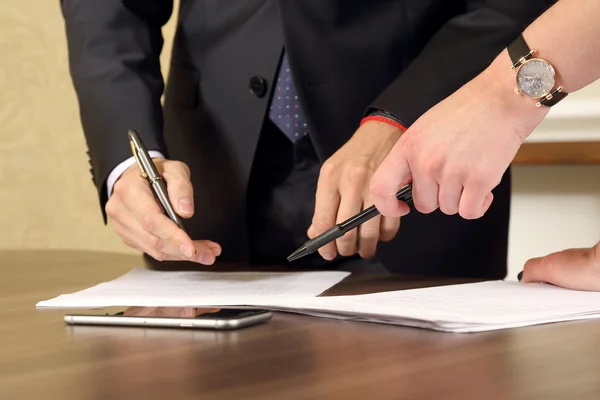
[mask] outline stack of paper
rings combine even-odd
[[[340,271],[292,272],[214,272],[188,271],[157,271],[137,268],[116,279],[72,294],[62,295],[50,300],[38,302],[37,307],[71,308],[97,308],[113,306],[184,307],[191,307],[217,304],[221,306],[232,305],[252,304],[263,301],[272,301],[277,302],[283,299],[302,298],[313,298],[338,283],[351,273]]]
[[[476,332],[510,328],[554,322],[593,318],[600,318],[600,293],[568,290],[545,284],[523,284],[516,282],[496,281],[387,292],[363,295],[315,297],[347,276],[345,272],[252,273],[162,272],[136,269],[120,278],[82,291],[38,303],[37,307],[82,307],[93,308],[113,306],[230,307],[257,307],[324,317],[409,326],[452,332]]]
[[[600,318],[600,292],[590,292],[574,291],[543,284],[523,284],[516,282],[493,281],[486,282],[406,290],[353,296],[321,297],[298,301],[290,300],[274,303],[264,302],[256,306],[278,310],[295,312],[317,316],[418,327],[441,331],[462,333],[487,331],[582,319]]]

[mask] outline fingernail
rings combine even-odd
[[[522,280],[523,272],[522,270],[521,273],[520,271],[517,277],[520,282]]]
[[[181,244],[180,247],[180,251],[184,256],[188,258],[192,257],[193,253],[192,248],[184,244]]]
[[[329,254],[324,254],[323,257],[325,260],[330,261],[334,259],[335,258],[335,254],[331,254],[327,253]]]
[[[192,213],[193,211],[193,203],[192,198],[186,197],[179,200],[179,208],[180,212],[185,213]]]
[[[222,251],[221,248],[217,247],[213,248],[212,249],[213,253],[215,256],[216,257],[220,256]]]
[[[200,262],[204,264],[208,264],[212,263],[212,258],[214,257],[210,254],[206,253],[202,253],[200,257]]]

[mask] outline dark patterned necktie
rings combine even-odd
[[[308,133],[307,123],[304,116],[298,99],[298,95],[295,88],[290,70],[288,59],[286,54],[284,53],[270,107],[269,117],[273,122],[292,142],[296,142]]]

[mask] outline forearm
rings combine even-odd
[[[138,129],[149,150],[164,150],[162,139],[162,111],[160,101],[164,86],[159,59],[162,43],[161,27],[169,18],[172,4],[170,0],[156,0],[125,4],[120,0],[106,0],[99,2],[92,0],[61,0],[68,46],[70,71],[78,99],[81,119],[89,151],[91,171],[99,193],[102,209],[107,198],[107,177],[117,165],[132,156],[126,136],[129,129]]]
[[[419,54],[379,96],[375,99],[367,110],[367,115],[374,110],[384,110],[396,116],[404,126],[408,128],[427,111],[485,70],[499,53],[521,32],[553,4],[555,0],[468,0],[464,12],[447,21],[426,44]]]
[[[565,91],[569,93],[576,91],[588,85],[600,77],[600,0],[561,0],[529,26],[524,33],[524,37],[531,46],[543,52],[544,57],[555,65],[558,75],[558,84],[563,86]]]
[[[525,29],[523,36],[529,46],[537,51],[536,57],[545,59],[554,65],[557,76],[556,86],[562,86],[565,93],[572,93],[586,86],[600,78],[600,24],[598,18],[600,14],[600,0],[561,0]],[[535,111],[531,99],[521,96],[517,96],[513,91],[515,84],[515,78],[514,71],[509,70],[512,63],[505,48],[482,75],[483,79],[487,80],[493,89],[497,93],[508,102],[515,113],[521,113],[532,118],[543,118],[549,110],[546,106]]]

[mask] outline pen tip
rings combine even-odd
[[[305,245],[304,245],[295,251],[287,258],[288,262],[290,262],[298,259],[308,254],[308,251]]]

